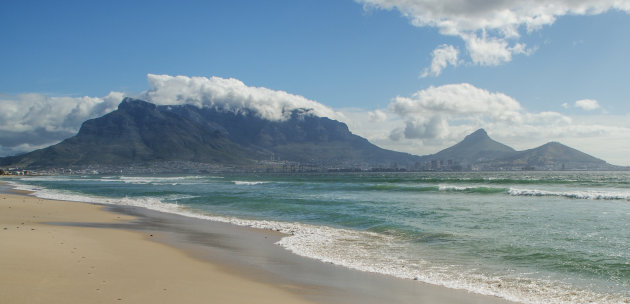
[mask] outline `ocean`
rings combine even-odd
[[[135,206],[192,217],[280,231],[288,234],[276,244],[296,254],[358,270],[372,272],[495,296],[523,303],[630,303],[630,172],[477,172],[471,173],[393,173],[281,174],[118,176],[57,176],[27,177],[11,180],[15,187],[36,192],[37,197],[105,204]]]

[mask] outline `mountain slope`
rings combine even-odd
[[[244,112],[239,113],[227,112],[211,108],[204,108],[200,109],[192,106],[172,107],[172,110],[187,119],[204,123],[212,127],[220,129],[223,134],[233,142],[256,151],[265,159],[273,159],[287,160],[317,164],[332,164],[350,166],[364,165],[375,166],[388,166],[393,163],[398,163],[402,165],[410,165],[419,160],[418,156],[383,149],[372,144],[366,139],[351,133],[346,124],[327,118],[314,116],[309,114],[307,110],[297,110],[292,112],[289,119],[282,121],[272,121],[261,118],[254,113]]]
[[[101,117],[84,122],[77,135],[56,145],[19,156],[13,157],[13,161],[23,166],[36,167],[45,167],[102,164],[125,164],[165,160],[182,160],[200,162],[238,162],[248,156],[248,151],[231,142],[217,130],[213,130],[197,123],[181,119],[168,111],[162,111],[155,105],[143,101],[126,98],[119,106],[117,110]]]
[[[568,169],[577,170],[599,170],[614,169],[615,166],[609,165],[604,161],[577,150],[556,142],[551,142],[536,148],[517,152],[511,155],[495,160],[495,166],[527,167],[532,168],[552,170],[564,170]]]
[[[102,117],[86,121],[75,136],[53,146],[18,156],[1,159],[0,164],[35,168],[96,165],[119,165],[163,161],[182,161],[249,166],[257,160],[277,159],[331,166],[388,166],[392,163],[411,164],[420,158],[409,154],[381,149],[349,131],[346,125],[337,121],[311,115],[306,111],[293,111],[286,121],[272,121],[263,119],[253,113],[245,112],[236,113],[212,108],[198,108],[191,105],[169,106],[159,106],[140,100],[125,98],[116,110]]]
[[[609,164],[602,160],[556,142],[551,142],[537,148],[521,151],[517,151],[510,147],[494,140],[489,137],[485,130],[480,129],[465,137],[460,143],[434,154],[423,157],[424,168],[431,170],[520,170],[524,169],[535,170],[617,170],[621,168]]]

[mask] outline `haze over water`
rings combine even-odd
[[[487,294],[527,303],[620,303],[630,301],[630,174],[613,172],[494,172],[490,173],[411,173],[283,175],[149,176],[93,176],[31,177],[16,181],[21,188],[34,190],[39,197],[142,207],[190,216],[283,231],[289,235],[278,243],[294,253],[347,267]]]

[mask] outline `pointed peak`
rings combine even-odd
[[[489,138],[489,137],[486,131],[482,128],[476,131],[465,137],[464,141],[469,140],[477,140]]]
[[[488,136],[487,131],[486,133],[485,129],[481,128],[471,134],[472,135],[481,135]]]

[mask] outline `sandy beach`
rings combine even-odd
[[[0,270],[0,298],[3,303],[215,303],[308,303],[296,295],[277,287],[256,282],[228,272],[214,265],[191,257],[180,250],[147,239],[152,236],[141,233],[116,229],[79,227],[45,224],[56,222],[118,223],[131,220],[132,217],[105,211],[99,206],[80,203],[44,200],[22,195],[0,194]]]

